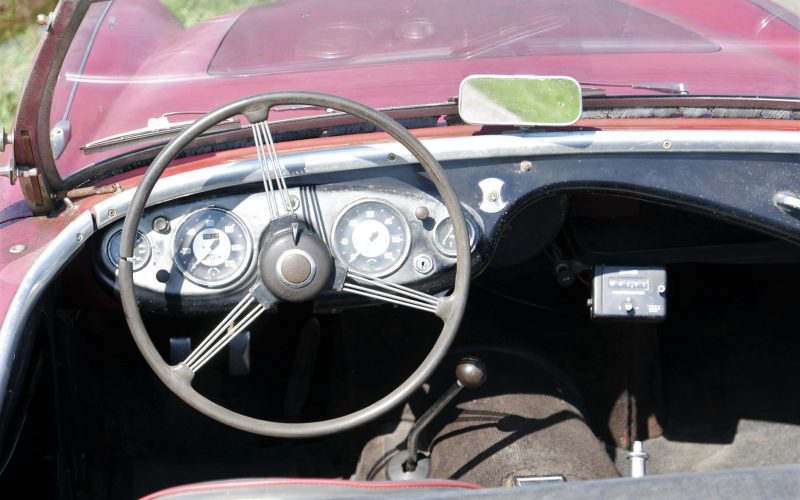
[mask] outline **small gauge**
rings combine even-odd
[[[134,245],[133,254],[130,260],[133,266],[133,272],[138,271],[145,267],[151,256],[151,247],[149,241],[141,232],[138,231],[134,240]],[[120,230],[113,234],[108,241],[106,250],[108,258],[115,267],[118,267],[120,256],[120,244],[122,231]]]
[[[185,277],[191,281],[207,287],[220,287],[228,284],[240,277],[249,265],[252,249],[252,245],[249,233],[240,219],[229,211],[217,208],[205,208],[192,213],[186,217],[175,232],[174,243],[174,260]]]
[[[407,221],[396,209],[386,203],[375,200],[364,200],[351,205],[341,212],[334,224],[331,238],[336,256],[349,268],[378,277],[387,275],[399,268],[408,256],[410,245],[410,233]]]
[[[452,221],[449,216],[438,222],[434,229],[434,241],[439,252],[448,257],[456,257],[456,241]],[[470,219],[465,217],[467,225],[470,250],[475,249],[477,232],[474,224]]]

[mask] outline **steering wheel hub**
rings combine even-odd
[[[325,289],[330,287],[334,268],[331,254],[324,242],[306,226],[295,222],[292,227],[281,228],[267,236],[259,254],[259,275],[264,285],[276,298],[291,302],[304,302],[312,299]]]
[[[312,281],[316,274],[316,262],[311,255],[304,251],[299,249],[295,249],[284,252],[278,259],[276,269],[278,276],[285,285],[295,288],[300,288],[305,286]]]

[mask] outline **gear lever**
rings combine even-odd
[[[418,449],[419,439],[422,432],[460,392],[464,388],[476,388],[482,385],[487,377],[486,367],[478,357],[469,356],[462,359],[455,368],[456,382],[419,418],[410,431],[407,438],[407,449],[391,458],[387,467],[387,477],[391,480],[413,480],[427,478],[430,473],[430,458],[419,453]]]

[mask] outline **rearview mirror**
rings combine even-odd
[[[564,126],[573,124],[580,118],[582,110],[581,90],[578,82],[573,78],[561,76],[530,76],[474,75],[463,79],[460,88],[458,105],[460,117],[467,123],[485,125],[540,126]]]

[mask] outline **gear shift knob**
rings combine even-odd
[[[487,376],[486,365],[478,358],[473,356],[469,356],[462,359],[457,365],[455,371],[456,378],[459,384],[466,388],[476,388],[480,386],[486,381]]]

